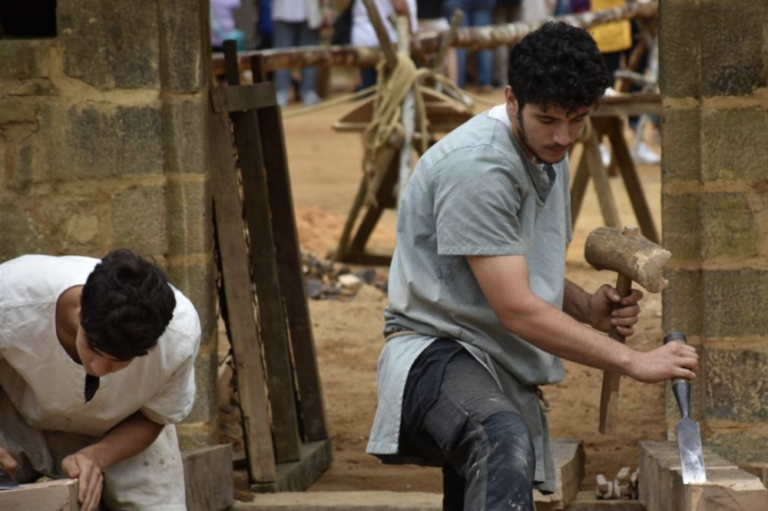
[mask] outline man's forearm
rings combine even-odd
[[[617,343],[576,321],[571,317],[531,293],[527,299],[518,303],[518,309],[505,317],[499,318],[507,329],[543,350],[565,359],[586,365],[625,374],[629,373],[635,353],[624,345]]]
[[[578,285],[565,278],[564,290],[563,311],[564,312],[581,323],[590,323],[589,304],[589,300],[591,295]]]
[[[137,454],[149,447],[157,438],[165,426],[155,423],[138,411],[121,422],[113,428],[98,442],[81,450],[80,453],[84,454],[91,458],[103,469]]]

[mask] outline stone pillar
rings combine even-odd
[[[207,124],[210,55],[207,0],[57,0],[57,37],[38,40],[0,39],[0,239],[0,262],[26,253],[77,254],[100,257],[112,249],[125,246],[154,259],[167,270],[173,283],[194,302],[201,319],[204,334],[197,362],[197,398],[193,413],[178,430],[186,446],[208,445],[215,437],[216,393],[216,298],[212,243]]]
[[[764,28],[768,23],[768,4],[751,0],[661,0],[660,64],[664,114],[662,176],[663,242],[674,254],[667,274],[670,284],[663,297],[665,331],[680,330],[688,334],[689,341],[697,346],[701,357],[700,376],[694,383],[694,414],[701,424],[705,442],[734,463],[768,461],[768,388],[765,383],[768,372],[768,88],[768,41]],[[667,393],[667,414],[670,433],[679,417],[672,395]]]

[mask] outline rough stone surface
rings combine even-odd
[[[215,349],[213,350],[204,350],[199,353],[195,362],[195,374],[196,384],[195,401],[193,409],[189,416],[185,420],[185,422],[206,422],[215,420],[218,408],[217,365],[217,354]]]
[[[25,139],[16,146],[15,156],[9,169],[9,188],[19,193],[24,194],[28,193],[31,189],[36,174],[36,170],[44,171],[44,166],[35,167],[36,158],[34,143],[32,139]],[[38,172],[41,174],[45,172]]]
[[[170,250],[170,254],[205,254],[210,253],[213,243],[211,207],[211,193],[207,182],[176,182],[170,181],[168,185],[168,221]]]
[[[23,79],[34,78],[44,78],[48,76],[49,52],[54,43],[52,40],[0,39],[0,77],[11,77]]]
[[[163,106],[164,133],[166,152],[166,166],[168,173],[189,173],[204,174],[208,171],[207,126],[207,97],[201,94],[192,101],[168,101]]]
[[[64,51],[64,71],[69,76],[82,79],[85,83],[103,90],[124,89],[157,88],[159,84],[159,41],[158,0],[142,0],[111,2],[100,0],[69,0],[58,4],[59,39]]]
[[[700,195],[686,194],[675,195],[663,194],[662,199],[663,231],[662,235],[664,247],[670,251],[674,260],[690,260],[699,258],[701,246],[699,206]]]
[[[712,193],[701,195],[701,223],[702,255],[704,259],[727,256],[742,257],[750,257],[758,254],[757,242],[758,238],[754,215],[745,196],[739,193]]]
[[[700,271],[666,270],[664,274],[669,281],[668,287],[662,292],[663,308],[663,328],[665,332],[677,330],[685,333],[689,336],[700,335],[702,330],[702,279]]]
[[[215,269],[212,263],[192,266],[173,266],[168,269],[168,275],[171,283],[184,293],[193,303],[199,315],[203,334],[202,340],[203,344],[215,339],[213,336],[217,327],[216,320],[216,300]]]
[[[12,96],[49,96],[55,94],[57,89],[49,79],[30,79],[29,80],[25,80],[8,94]]]
[[[768,78],[768,69],[765,64],[763,27],[768,19],[768,8],[765,2],[750,0],[730,0],[726,3],[719,0],[700,0],[700,18],[706,21],[706,37],[701,37],[701,68],[702,90],[704,96],[725,95],[744,95],[752,93],[756,88],[764,87]]]
[[[706,398],[705,413],[707,418],[751,423],[756,422],[768,422],[768,388],[765,384],[765,376],[768,372],[768,354],[756,351],[706,348],[703,351],[703,365],[706,369]]]
[[[768,461],[768,437],[742,432],[735,433],[731,432],[717,432],[706,440],[707,445],[720,455],[727,459],[741,464],[754,463],[764,463]]]
[[[164,88],[174,92],[198,92],[206,86],[211,52],[207,35],[209,31],[207,17],[201,18],[201,2],[197,0],[163,0],[160,4],[160,19],[162,27],[161,44],[163,49],[162,80]]]
[[[663,156],[662,163],[662,180],[664,184],[676,181],[694,181],[699,179],[701,160],[701,124],[700,120],[701,114],[700,109],[673,109],[669,108],[664,110],[663,123],[662,152]]]
[[[701,34],[699,8],[697,4],[689,0],[668,0],[660,2],[660,43],[659,47],[660,57],[660,89],[663,95],[671,97],[698,97],[700,93],[700,84],[699,80],[701,63],[701,51],[700,46]]]
[[[28,212],[17,205],[5,203],[0,203],[0,225],[2,225],[2,243],[0,243],[0,263],[28,253],[46,253],[49,249],[44,233],[38,221]]]
[[[77,254],[102,258],[106,250],[102,244],[102,222],[108,221],[108,205],[104,204],[102,200],[88,196],[86,192],[84,196],[72,197],[56,194],[38,201],[45,227],[47,237],[57,253]]]
[[[703,110],[701,124],[702,131],[701,156],[702,165],[701,172],[703,182],[714,181],[751,180],[765,178],[766,170],[764,162],[764,148],[768,146],[768,111],[752,109],[725,111]]]
[[[113,237],[115,246],[130,248],[142,255],[158,255],[167,253],[168,244],[167,223],[166,224],[167,213],[165,197],[165,188],[161,186],[142,186],[121,191],[115,194],[113,201]]]
[[[51,168],[52,177],[60,179],[113,177],[134,174],[163,174],[162,118],[159,106],[116,107],[108,105],[90,103],[83,106],[75,106],[50,103],[43,106],[40,124],[41,137],[46,148],[48,164]]]
[[[768,271],[758,270],[742,270],[738,271],[706,271],[703,276],[703,295],[688,295],[689,300],[694,296],[703,296],[703,335],[707,337],[738,337],[756,335],[766,335],[768,329]],[[731,368],[730,370],[739,371],[742,369]]]
[[[15,122],[33,122],[37,121],[39,106],[38,102],[22,99],[7,99],[5,100],[0,100],[0,125]]]

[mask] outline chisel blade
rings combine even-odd
[[[702,483],[706,482],[706,475],[699,425],[689,417],[684,417],[676,426],[677,435],[682,469],[683,483],[686,484]]]

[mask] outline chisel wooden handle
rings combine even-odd
[[[599,432],[603,434],[611,434],[615,433],[617,425],[618,405],[618,401],[620,382],[620,374],[609,371],[604,371],[601,395]],[[616,288],[622,299],[630,295],[632,290],[632,281],[627,277],[623,275],[618,275]],[[611,326],[609,333],[609,337],[614,340],[623,343],[625,342],[625,337],[617,331],[616,326]],[[614,309],[621,308],[622,304],[617,304]]]
[[[690,381],[685,378],[673,378],[671,381],[672,389],[678,404],[681,414],[683,418],[690,416],[690,402],[691,388]],[[670,342],[677,342],[686,345],[687,343],[687,338],[682,332],[671,332],[665,336],[663,341],[665,345]]]

